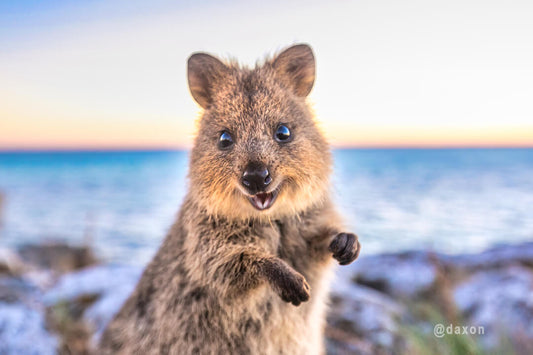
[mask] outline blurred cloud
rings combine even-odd
[[[533,145],[533,21],[533,3],[526,1],[427,1],[233,2],[110,1],[50,2],[26,1],[0,4],[0,148],[49,147],[179,147],[190,145],[199,109],[188,94],[185,73],[186,58],[194,51],[206,51],[225,57],[234,57],[252,66],[258,58],[296,42],[308,42],[314,47],[318,64],[317,82],[310,98],[322,127],[332,142],[338,145],[406,146],[423,145]]]

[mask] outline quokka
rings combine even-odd
[[[191,95],[203,109],[190,159],[188,192],[175,222],[155,257],[147,267],[134,291],[104,332],[100,346],[100,353],[151,354],[319,354],[324,352],[323,335],[329,282],[335,260],[343,266],[355,260],[360,252],[360,245],[355,234],[343,232],[342,224],[329,196],[329,178],[332,162],[329,146],[314,122],[313,115],[305,100],[315,81],[315,58],[309,45],[299,44],[291,47],[252,69],[242,67],[234,62],[225,63],[206,53],[195,53],[188,59],[188,81]]]

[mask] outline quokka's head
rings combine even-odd
[[[189,177],[192,195],[208,213],[238,219],[270,219],[298,213],[322,202],[327,193],[331,159],[328,145],[314,122],[311,112],[305,101],[313,86],[315,77],[315,59],[310,46],[301,44],[290,47],[278,55],[253,69],[243,68],[235,63],[225,63],[210,55],[203,53],[195,53],[188,59],[188,81],[192,96],[204,110],[199,122],[198,130],[191,156]]]

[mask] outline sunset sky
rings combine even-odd
[[[0,1],[0,149],[135,148],[177,148],[190,146],[199,109],[189,94],[186,82],[186,60],[193,51],[205,51],[224,57],[235,57],[245,64],[253,65],[256,60],[294,43],[307,42],[313,46],[317,59],[317,80],[309,98],[324,131],[335,146],[387,147],[450,146],[533,146],[533,1],[455,1],[301,1],[154,1],[120,0],[90,1]]]

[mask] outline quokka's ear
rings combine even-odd
[[[313,86],[315,78],[315,59],[312,50],[308,44],[299,44],[288,48],[278,55],[273,61],[273,67],[279,75],[281,79],[285,81],[297,96],[306,97],[310,92]]]
[[[207,108],[212,102],[213,89],[217,80],[221,79],[230,69],[218,59],[206,53],[193,53],[188,60],[188,82],[190,91],[193,97],[203,109]]]

